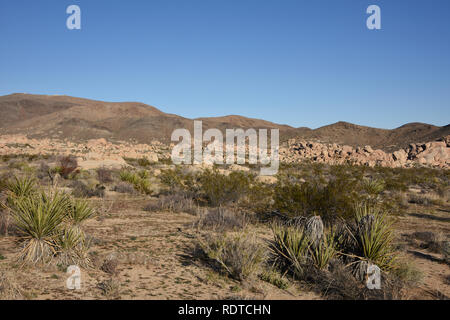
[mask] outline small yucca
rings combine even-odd
[[[10,192],[10,197],[14,197],[16,198],[29,196],[35,192],[36,181],[34,178],[30,177],[25,177],[19,178],[21,177],[13,176],[15,177],[11,180],[7,181],[6,185],[6,189]]]
[[[84,267],[90,265],[90,260],[87,254],[87,245],[83,233],[80,233],[80,229],[76,228],[67,227],[60,232],[56,239],[56,249],[57,259],[59,263],[65,266],[68,266],[73,264]]]
[[[314,265],[317,269],[322,270],[327,268],[331,260],[336,256],[337,252],[336,248],[335,235],[331,233],[329,233],[320,240],[315,246],[311,246],[309,250],[310,250],[310,256],[312,261]]]
[[[279,263],[284,267],[291,269],[295,274],[302,276],[304,272],[304,265],[306,264],[308,257],[308,252],[310,245],[310,241],[303,227],[298,227],[286,226],[278,224],[274,224],[272,227],[274,238],[269,247],[277,263]]]
[[[93,216],[95,212],[94,211],[91,207],[88,201],[84,199],[76,199],[71,202],[71,203],[67,214],[73,225],[79,225],[85,221]]]
[[[384,180],[379,179],[375,179],[363,178],[361,181],[362,188],[367,194],[372,195],[377,195],[381,193],[385,188],[385,184]]]
[[[371,207],[365,206],[361,206],[357,208],[355,218],[355,226],[352,231],[352,235],[355,241],[355,253],[384,269],[392,269],[395,258],[395,252],[393,244],[394,238],[392,223],[387,217],[386,214]]]

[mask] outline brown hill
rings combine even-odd
[[[164,113],[156,108],[142,103],[130,102],[117,103],[105,102],[66,96],[56,96],[21,94],[13,94],[0,97],[0,134],[22,133],[35,138],[52,138],[67,139],[75,141],[98,138],[106,138],[112,141],[125,140],[132,140],[142,143],[148,143],[155,139],[164,142],[169,142],[172,131],[177,128],[187,128],[192,130],[193,120],[176,115]],[[308,128],[296,128],[286,125],[282,125],[263,120],[253,119],[235,115],[221,117],[197,118],[203,121],[204,129],[213,128],[224,130],[228,128],[279,128],[281,141],[292,137],[357,146],[371,145],[377,148],[388,150],[394,150],[412,143],[429,141],[450,134],[450,126],[440,127],[419,123],[410,123],[393,130],[380,129],[361,126],[344,122],[340,122],[313,130]]]

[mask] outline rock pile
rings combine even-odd
[[[323,144],[319,142],[311,142],[295,139],[290,139],[285,146],[280,147],[280,161],[290,163],[300,162],[304,160],[332,164],[350,164],[370,166],[403,167],[411,167],[417,165],[421,165],[429,167],[450,168],[450,135],[437,141],[419,144],[411,144],[408,148],[399,150],[392,153],[387,153],[379,149],[374,150],[369,146],[354,148],[350,146],[333,144]]]
[[[156,141],[150,145],[144,144],[134,144],[130,142],[126,142],[112,143],[104,139],[98,139],[90,140],[85,143],[78,143],[53,139],[30,139],[23,135],[5,135],[0,137],[0,155],[16,155],[20,154],[39,155],[72,155],[78,158],[78,162],[81,167],[87,169],[103,166],[118,168],[126,164],[124,158],[136,158],[134,159],[146,158],[152,162],[158,162],[158,154],[167,153],[167,147]]]

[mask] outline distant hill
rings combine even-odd
[[[52,138],[67,139],[75,141],[99,138],[104,138],[114,141],[132,140],[141,143],[148,143],[154,140],[169,142],[172,131],[177,128],[185,128],[192,130],[193,124],[192,120],[177,115],[165,113],[152,106],[141,103],[133,102],[114,103],[64,96],[33,95],[27,94],[13,94],[5,96],[0,96],[0,134],[22,133],[34,138]],[[296,128],[267,121],[234,115],[220,117],[198,118],[203,121],[204,129],[213,128],[224,130],[228,128],[278,128],[280,132],[280,140],[286,140],[293,137],[298,137],[308,140],[319,140],[323,142],[344,144],[354,146],[370,145],[373,147],[391,151],[415,142],[426,142],[450,134],[450,125],[441,127],[420,123],[410,123],[392,130],[380,129],[361,126],[345,122],[340,122],[312,130],[308,128]]]

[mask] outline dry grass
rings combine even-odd
[[[0,271],[0,300],[20,300],[24,299],[23,290],[22,288],[16,280],[12,276]]]

